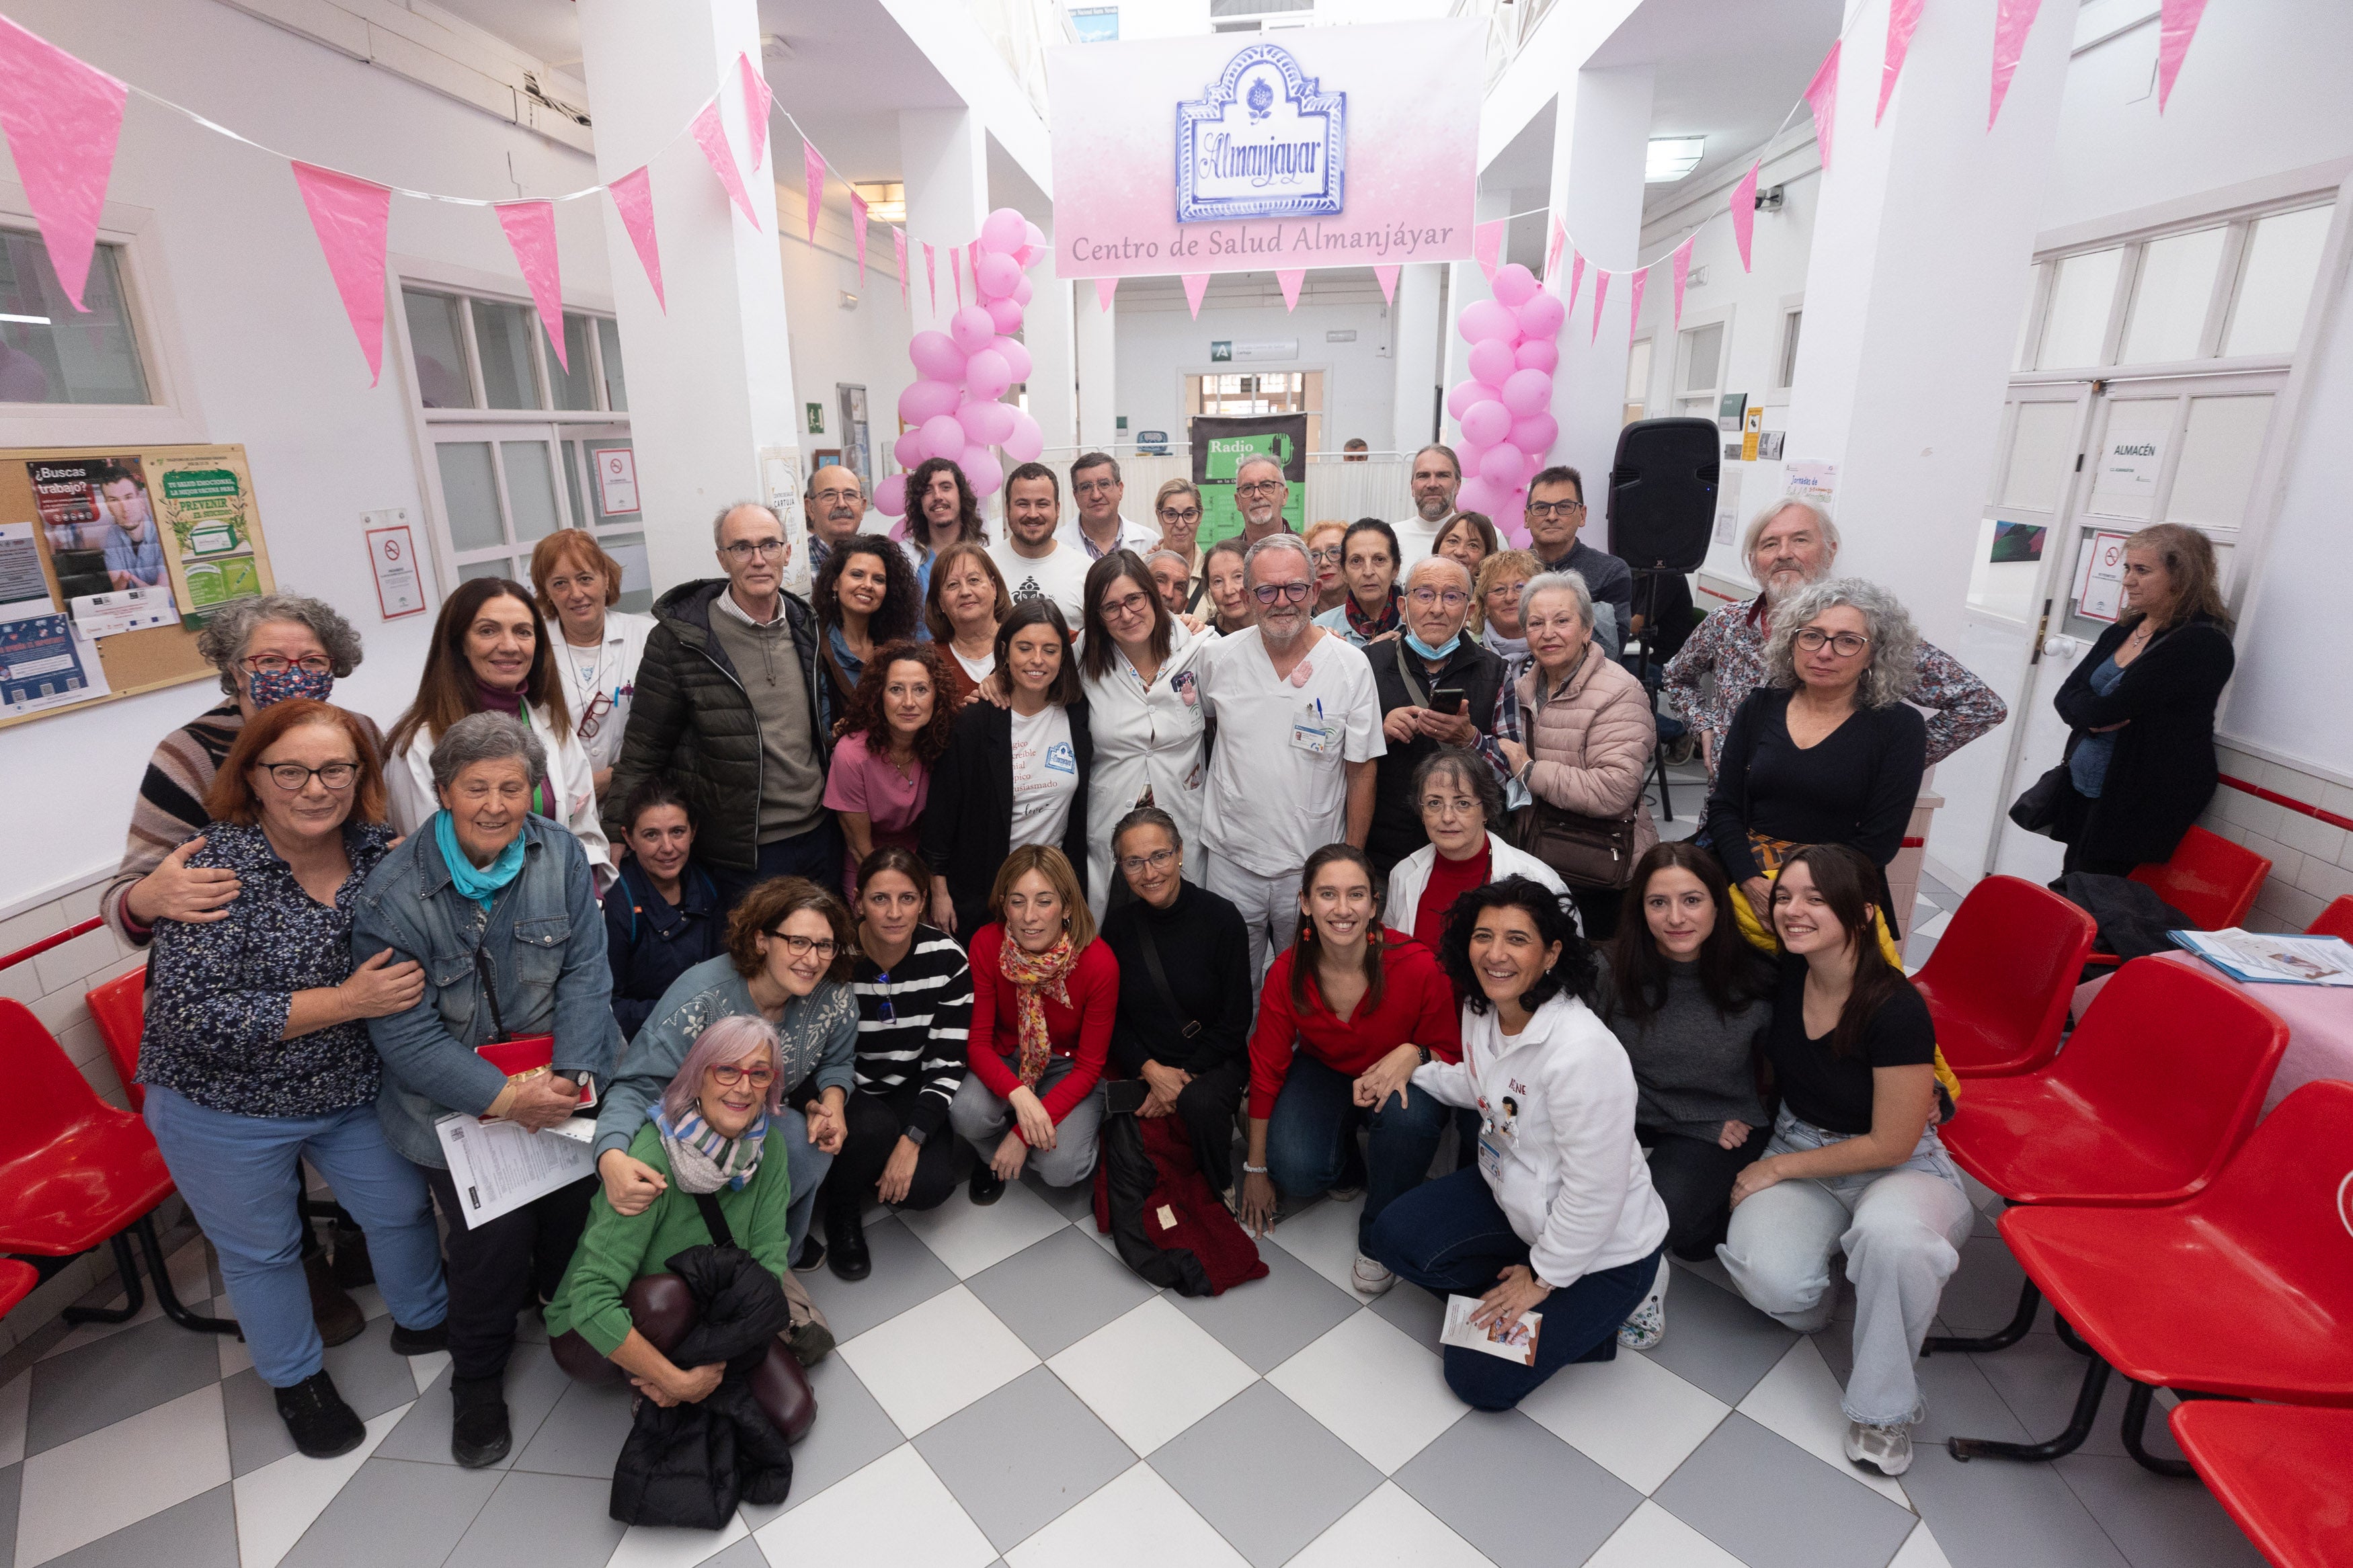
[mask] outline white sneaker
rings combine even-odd
[[[1397,1277],[1392,1271],[1371,1258],[1360,1252],[1356,1257],[1352,1271],[1352,1286],[1357,1293],[1368,1299],[1381,1296],[1394,1285]]]
[[[1914,1447],[1907,1424],[1870,1424],[1850,1421],[1844,1440],[1844,1452],[1850,1462],[1872,1465],[1888,1477],[1901,1477],[1912,1465]]]
[[[1671,1266],[1662,1255],[1650,1290],[1617,1331],[1620,1348],[1634,1351],[1652,1350],[1662,1342],[1666,1329],[1663,1303],[1671,1280]]]

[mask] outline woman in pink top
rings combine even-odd
[[[875,847],[889,845],[918,849],[920,819],[927,801],[931,770],[945,749],[955,716],[955,706],[939,699],[949,684],[939,653],[929,644],[903,640],[889,645],[867,662],[839,727],[823,802],[837,814],[847,848],[842,889],[854,901],[857,867]]]

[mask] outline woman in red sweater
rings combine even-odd
[[[1111,950],[1099,941],[1077,878],[1062,850],[1050,845],[1015,847],[997,871],[987,907],[997,919],[973,934],[969,952],[974,999],[967,1051],[971,1070],[951,1103],[951,1125],[980,1155],[969,1192],[975,1204],[993,1204],[1029,1164],[1049,1186],[1071,1186],[1092,1176],[1103,1102],[1098,1090],[1116,1011],[1119,970]]]
[[[1246,1226],[1261,1236],[1274,1220],[1279,1194],[1365,1195],[1352,1280],[1360,1294],[1377,1297],[1395,1280],[1364,1248],[1373,1224],[1388,1203],[1423,1180],[1432,1163],[1450,1110],[1408,1081],[1416,1067],[1433,1058],[1460,1060],[1460,1018],[1451,986],[1432,952],[1405,933],[1384,931],[1377,919],[1371,865],[1360,849],[1333,843],[1311,855],[1303,873],[1298,940],[1268,970],[1250,1045],[1250,1135],[1239,1214]],[[1358,1127],[1367,1130],[1367,1153],[1358,1153]]]

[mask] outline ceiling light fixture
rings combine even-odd
[[[1672,183],[1688,176],[1702,160],[1706,139],[1703,137],[1652,138],[1647,144],[1645,184]]]
[[[879,223],[897,225],[906,222],[906,206],[903,184],[896,183],[853,184],[853,190],[866,203],[869,220]]]

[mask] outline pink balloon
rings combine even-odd
[[[901,420],[912,425],[920,425],[934,416],[953,415],[958,405],[961,395],[958,386],[951,381],[926,378],[913,383],[902,393],[897,405]]]
[[[983,447],[973,447],[965,449],[958,460],[959,464],[976,494],[986,496],[996,492],[1004,483],[1004,469],[995,456]]]
[[[1458,330],[1466,341],[1473,343],[1498,339],[1509,340],[1518,329],[1516,320],[1509,309],[1494,300],[1482,300],[1464,307],[1458,318]]]
[[[1017,209],[1001,207],[990,213],[982,225],[980,241],[987,251],[1009,254],[1019,249],[1028,242],[1028,222]]]
[[[987,310],[974,304],[957,310],[951,319],[948,331],[954,346],[968,355],[987,347],[996,333],[996,327]]]
[[[1504,536],[1514,549],[1528,549],[1533,542],[1531,534],[1523,521],[1512,524],[1502,531]]]
[[[1006,456],[1018,463],[1036,461],[1043,449],[1042,430],[1034,417],[1024,410],[1015,409],[1016,428],[1001,444]]]
[[[920,427],[902,432],[893,443],[892,455],[902,468],[912,468],[922,461],[924,456]]]
[[[1461,510],[1482,512],[1492,519],[1500,516],[1503,503],[1508,500],[1508,492],[1502,491],[1482,478],[1475,475],[1463,482],[1457,492],[1456,506]]]
[[[1537,370],[1550,374],[1556,370],[1559,361],[1559,351],[1556,343],[1548,338],[1525,340],[1519,343],[1514,353],[1516,368]]]
[[[966,350],[961,348],[944,331],[927,330],[914,334],[909,344],[910,358],[920,376],[952,383],[962,377]]]
[[[1019,265],[1012,255],[1001,253],[984,253],[977,260],[975,270],[977,286],[985,299],[997,299],[1010,295],[1021,275]]]
[[[1515,446],[1506,442],[1493,447],[1484,456],[1479,472],[1480,477],[1497,491],[1508,492],[1516,489],[1533,471],[1527,455]]]
[[[1453,445],[1457,458],[1461,466],[1461,472],[1467,477],[1475,477],[1479,473],[1482,460],[1487,448],[1486,445],[1471,442],[1467,438],[1459,438]]]
[[[925,421],[921,429],[925,457],[955,459],[961,457],[968,444],[962,426],[954,414],[942,414]]]
[[[991,349],[984,348],[972,355],[967,363],[965,384],[968,391],[977,399],[994,399],[1001,395],[1011,384],[1010,369],[1003,356]]]
[[[1023,321],[1023,308],[1018,300],[1008,296],[991,300],[985,307],[997,333],[1007,334],[1019,331]]]
[[[1512,347],[1505,340],[1491,339],[1473,343],[1466,358],[1466,363],[1474,379],[1483,385],[1482,396],[1493,396],[1515,371]]]
[[[1019,341],[1008,337],[997,337],[987,347],[1005,360],[1013,383],[1026,382],[1033,373],[1033,361],[1029,351]]]
[[[1504,405],[1490,397],[1472,404],[1460,417],[1464,443],[1480,447],[1489,447],[1506,437],[1512,426],[1513,415]]]
[[[1539,458],[1549,450],[1557,438],[1558,427],[1556,419],[1548,413],[1540,413],[1514,420],[1508,437],[1511,443],[1534,458]]]
[[[1464,412],[1473,405],[1488,396],[1488,391],[1473,377],[1459,383],[1449,391],[1446,401],[1446,411],[1449,416],[1460,421]]]
[[[1525,265],[1514,262],[1498,268],[1493,280],[1492,290],[1494,299],[1507,308],[1515,310],[1526,302],[1538,289],[1538,281]]]
[[[1042,254],[1046,248],[1046,237],[1041,228],[1034,223],[1025,219],[1024,226],[1025,246],[1035,248]]]
[[[965,405],[956,415],[971,445],[986,447],[1003,442],[1014,431],[1016,409],[1011,405],[998,401],[976,401]]]
[[[1034,295],[1034,284],[1025,276],[1018,279],[1010,296],[1013,300],[1024,308],[1032,301]]]
[[[1557,334],[1566,318],[1566,307],[1558,297],[1538,291],[1517,309],[1516,321],[1521,333],[1527,338],[1550,340]]]
[[[888,474],[876,487],[874,505],[887,516],[902,516],[906,509],[906,487],[908,476],[903,472]]]
[[[1552,379],[1548,374],[1537,370],[1517,370],[1504,381],[1502,392],[1502,403],[1515,416],[1525,418],[1547,410],[1551,394]],[[968,364],[967,380],[969,384],[971,372]]]

